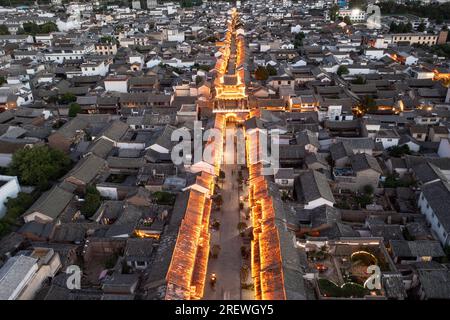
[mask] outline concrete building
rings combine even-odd
[[[95,45],[95,52],[100,55],[115,55],[117,52],[117,45],[114,43],[99,43]]]
[[[344,18],[348,16],[352,22],[362,22],[366,21],[367,17],[367,16],[366,12],[358,9],[354,9],[350,10],[346,9],[340,9],[338,15]]]

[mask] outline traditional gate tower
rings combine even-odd
[[[228,22],[228,26],[224,41],[216,43],[221,54],[216,63],[215,70],[216,73],[214,83],[214,112],[248,112],[247,103],[246,85],[245,54],[245,41],[244,32],[236,8],[232,8],[231,16]]]

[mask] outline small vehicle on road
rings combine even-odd
[[[213,273],[211,274],[210,283],[211,286],[214,290],[217,281],[217,277],[215,273]]]

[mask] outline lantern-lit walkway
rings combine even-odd
[[[241,283],[240,279],[241,261],[241,257],[240,248],[242,244],[242,238],[239,234],[237,227],[240,220],[239,199],[239,188],[237,178],[238,165],[234,164],[223,164],[221,170],[225,172],[225,177],[224,182],[219,184],[223,201],[220,211],[213,211],[211,214],[211,221],[217,219],[220,223],[220,227],[218,231],[212,231],[210,246],[219,245],[221,249],[217,259],[210,258],[207,273],[207,282],[205,289],[204,299],[211,300],[216,299],[220,300],[241,299]],[[209,281],[212,273],[217,274],[217,282],[214,289],[211,288]],[[229,158],[236,155],[236,151],[231,148],[226,152],[224,150],[224,162],[226,162],[225,158]],[[235,127],[233,124],[228,123],[227,128]],[[233,155],[226,153],[235,153]]]

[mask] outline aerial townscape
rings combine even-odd
[[[450,299],[450,0],[265,0],[259,1],[167,0],[0,0],[0,300],[417,300]]]

